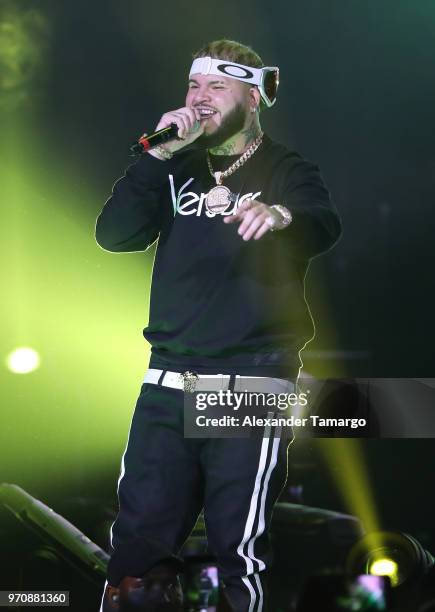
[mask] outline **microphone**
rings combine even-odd
[[[138,142],[133,144],[130,148],[133,155],[140,155],[146,152],[156,146],[179,137],[177,135],[178,131],[178,127],[175,123],[171,123],[171,125],[149,135],[145,134],[139,138]]]

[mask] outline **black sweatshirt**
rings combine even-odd
[[[182,150],[167,162],[146,154],[128,168],[125,175],[116,184],[97,221],[96,240],[103,249],[115,252],[144,251],[158,238],[153,271],[149,323],[143,334],[152,346],[150,366],[178,371],[193,370],[199,373],[227,373],[294,378],[300,365],[298,353],[313,334],[313,323],[304,295],[304,279],[310,258],[331,248],[341,234],[340,220],[317,167],[265,135],[259,148],[245,164],[224,180],[224,184],[239,196],[234,208],[249,196],[265,203],[285,205],[292,212],[293,222],[283,230],[267,233],[259,240],[244,241],[237,233],[239,223],[225,224],[221,215],[210,215],[205,206],[204,197],[216,183],[208,171],[205,150]],[[239,156],[211,156],[213,170],[223,170],[229,167]]]

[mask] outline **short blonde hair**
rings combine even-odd
[[[260,68],[264,66],[262,59],[252,48],[236,41],[225,39],[221,39],[206,44],[193,55],[193,59],[210,56],[212,58],[225,60],[246,65],[251,67]]]

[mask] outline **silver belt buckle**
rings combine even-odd
[[[179,375],[183,381],[184,392],[190,393],[194,393],[196,389],[197,381],[199,380],[199,376],[195,372],[187,371]]]

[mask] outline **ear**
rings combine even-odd
[[[251,110],[254,109],[256,110],[254,111],[258,111],[260,107],[261,97],[259,90],[256,86],[251,86],[249,90],[249,98],[250,106]]]

